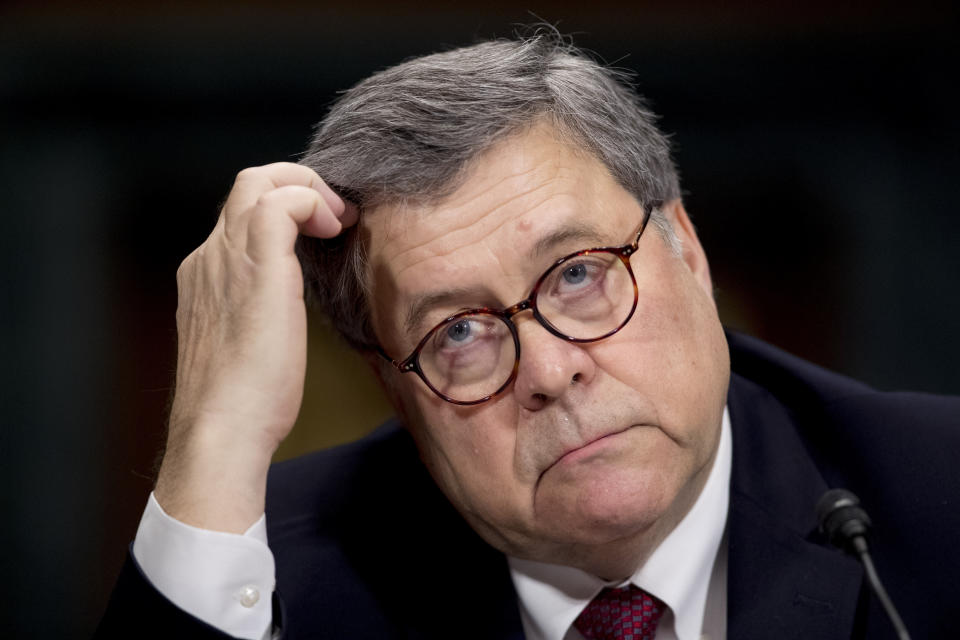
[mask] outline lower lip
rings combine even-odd
[[[583,446],[567,453],[558,460],[556,464],[573,464],[584,460],[603,451],[606,447],[615,446],[617,437],[625,433],[629,428],[622,431],[609,434],[590,442]]]

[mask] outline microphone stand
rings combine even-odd
[[[863,565],[870,585],[891,622],[900,640],[910,640],[910,636],[900,616],[882,583],[869,553],[865,535],[872,522],[860,506],[858,498],[851,492],[843,489],[831,489],[819,500],[816,509],[821,531],[825,533],[832,544],[848,552],[853,552]]]

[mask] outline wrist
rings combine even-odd
[[[186,524],[205,529],[241,534],[260,517],[265,507],[266,479],[275,445],[269,446],[262,442],[254,442],[222,429],[202,428],[198,425],[191,429],[179,430],[171,423],[171,430],[155,490],[155,496],[158,502],[169,515]]]

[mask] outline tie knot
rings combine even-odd
[[[634,585],[614,589],[605,588],[591,601],[574,622],[574,626],[588,640],[653,640],[660,619],[666,607],[663,602]]]

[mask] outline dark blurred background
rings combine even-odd
[[[843,7],[820,1],[786,8],[769,3],[559,2],[453,4],[422,0],[413,9],[386,2],[310,3],[278,0],[270,4],[205,2],[108,4],[23,2],[0,7],[0,298],[2,330],[2,594],[0,628],[7,637],[85,637],[100,615],[149,491],[175,364],[175,270],[180,260],[205,238],[236,172],[245,166],[296,158],[333,95],[376,70],[407,57],[486,37],[510,35],[517,23],[547,20],[607,61],[636,71],[639,85],[674,136],[688,204],[712,263],[723,320],[812,360],[886,389],[914,388],[943,393],[958,393],[960,226],[954,194],[959,166],[956,12],[947,5],[913,3]],[[373,427],[389,412],[381,400],[370,401],[372,384],[360,365],[317,321],[313,322],[306,402],[299,425],[279,457],[353,438]]]

